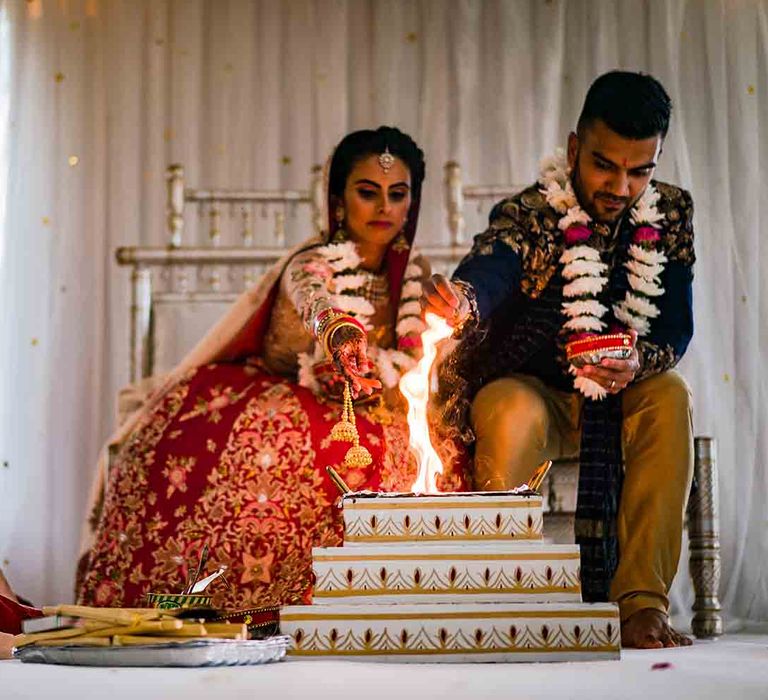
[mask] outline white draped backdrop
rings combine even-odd
[[[767,442],[768,287],[761,274],[768,264],[763,221],[768,214],[768,4],[752,0],[379,0],[0,0],[0,383],[0,564],[18,590],[39,603],[70,599],[80,526],[98,446],[111,428],[116,390],[128,381],[128,278],[112,258],[117,245],[164,244],[164,166],[183,162],[192,185],[306,188],[311,165],[322,161],[345,131],[386,123],[409,131],[426,151],[429,162],[421,243],[447,240],[441,185],[443,162],[458,159],[469,183],[532,182],[539,158],[564,142],[592,77],[615,67],[649,71],[666,84],[676,108],[658,176],[691,189],[696,206],[696,334],[682,368],[695,393],[695,431],[718,440],[723,556],[722,594],[728,621],[768,619],[768,446]],[[676,586],[678,607],[691,603],[683,561]]]

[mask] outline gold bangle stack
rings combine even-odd
[[[351,327],[358,331],[362,332],[358,324],[348,320],[346,317],[338,320],[333,324],[329,326],[323,337],[322,344],[327,357],[332,357],[333,352],[332,348],[333,338],[336,332],[343,327]]]

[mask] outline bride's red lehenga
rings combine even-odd
[[[121,445],[93,498],[97,506],[90,548],[81,563],[79,603],[100,606],[138,606],[148,591],[180,592],[204,544],[210,546],[209,569],[226,564],[229,587],[217,586],[214,604],[231,608],[270,604],[308,602],[311,595],[311,551],[313,546],[336,546],[343,540],[337,490],[325,471],[331,464],[353,489],[408,491],[416,476],[416,465],[408,447],[406,411],[395,385],[419,352],[421,280],[430,273],[425,261],[411,252],[419,205],[416,198],[404,234],[388,250],[384,274],[363,271],[353,243],[330,243],[334,221],[326,238],[308,242],[275,266],[255,289],[246,293],[172,374],[171,386],[124,429]],[[370,356],[385,387],[378,400],[355,406],[360,442],[370,451],[374,462],[367,468],[346,468],[344,457],[351,444],[331,441],[329,435],[341,412],[340,402],[328,398],[330,377],[317,370],[324,356],[307,328],[309,300],[322,295],[371,326],[368,336]],[[450,439],[434,440],[445,466],[440,490],[464,490],[463,456]]]

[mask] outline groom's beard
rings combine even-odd
[[[620,219],[634,203],[629,197],[618,197],[599,190],[590,196],[586,192],[580,177],[579,154],[577,154],[575,165],[571,177],[572,185],[578,201],[581,206],[590,216],[593,220],[599,223],[612,224]]]

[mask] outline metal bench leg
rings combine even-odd
[[[721,563],[720,558],[718,488],[716,459],[714,438],[696,437],[694,441],[694,452],[695,456],[694,475],[699,487],[692,495],[688,507],[689,538],[690,542],[689,565],[695,594],[694,613],[691,624],[693,634],[699,638],[713,638],[722,634],[722,624],[721,607],[718,596]]]

